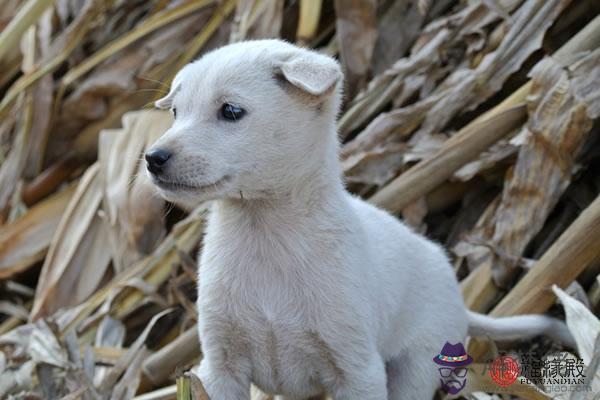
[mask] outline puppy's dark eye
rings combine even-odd
[[[177,116],[177,110],[174,106],[172,109],[173,117],[176,118]]]
[[[242,118],[245,114],[245,110],[238,106],[233,104],[228,103],[224,103],[220,110],[220,117],[223,119],[234,122]]]

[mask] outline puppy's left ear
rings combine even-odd
[[[162,98],[157,100],[156,100],[154,104],[156,108],[163,110],[169,109],[172,107],[173,99],[179,87],[172,86],[168,94]]]
[[[342,73],[339,64],[333,59],[327,56],[312,52],[306,51],[302,51],[283,63],[280,68],[282,76],[290,83],[300,89],[314,96],[320,97],[331,92],[342,78]]]
[[[167,95],[162,98],[157,100],[154,104],[156,108],[164,110],[171,108],[173,104],[173,100],[176,94],[181,88],[182,82],[188,71],[191,64],[187,64],[176,74],[171,84],[170,90]]]
[[[154,106],[160,110],[167,110],[173,106],[173,99],[181,87],[181,83],[174,79],[172,85],[171,83],[171,88],[165,97],[159,99],[154,102]]]

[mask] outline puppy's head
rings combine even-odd
[[[176,76],[168,95],[155,103],[158,108],[171,110],[174,117],[174,124],[152,147],[145,155],[148,171],[154,183],[166,199],[194,205],[200,201],[228,197],[258,198],[277,194],[304,179],[322,165],[325,149],[338,146],[335,136],[335,119],[339,105],[342,74],[337,62],[326,56],[277,40],[259,40],[228,45],[210,53],[183,68]]]

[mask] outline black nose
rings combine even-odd
[[[147,162],[147,169],[153,174],[157,175],[163,172],[163,169],[166,163],[169,159],[171,157],[171,153],[166,150],[162,149],[157,149],[149,151],[145,154],[145,158]]]

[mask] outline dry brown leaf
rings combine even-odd
[[[150,332],[158,320],[173,310],[167,309],[153,316],[144,329],[128,349],[126,353],[117,362],[108,373],[98,387],[98,390],[102,393],[111,393],[113,386],[119,382],[121,375],[125,372],[129,372],[129,366],[134,362],[138,368],[133,371],[141,372],[140,366],[142,361],[148,355],[147,351],[141,350],[145,348],[145,342]]]
[[[458,275],[470,272],[465,267],[489,266],[471,273],[465,302],[477,308],[500,295],[491,278],[490,253],[505,265],[525,264],[522,251],[514,254],[493,241],[498,215],[505,205],[499,193],[504,171],[531,145],[529,123],[517,140],[505,140],[520,129],[526,114],[524,105],[531,83],[513,93],[499,108],[493,105],[525,77],[531,61],[541,56],[540,41],[545,38],[544,50],[553,49],[569,39],[569,58],[555,57],[567,73],[573,103],[584,104],[588,119],[599,118],[600,72],[592,67],[599,62],[581,51],[594,48],[600,38],[600,19],[585,26],[598,6],[565,0],[392,0],[360,2],[289,1],[235,0],[156,0],[150,1],[56,0],[19,39],[21,47],[11,46],[0,60],[0,91],[0,198],[6,205],[0,230],[0,279],[5,254],[11,268],[24,269],[46,257],[43,275],[9,273],[19,285],[41,277],[36,301],[48,315],[46,321],[19,326],[33,299],[28,292],[9,290],[9,283],[0,282],[7,293],[0,301],[0,313],[13,316],[0,321],[0,350],[0,397],[24,390],[14,398],[32,397],[73,399],[130,398],[149,389],[149,382],[166,386],[174,370],[198,356],[197,333],[189,329],[194,317],[195,252],[202,234],[203,213],[197,210],[163,238],[164,230],[182,216],[176,210],[163,221],[163,203],[146,182],[142,156],[154,133],[160,134],[171,123],[168,114],[136,113],[121,117],[130,110],[150,105],[152,100],[165,91],[176,70],[205,51],[231,41],[282,35],[289,40],[297,36],[335,56],[340,49],[350,77],[351,90],[344,95],[349,106],[339,125],[344,144],[342,162],[350,190],[362,195],[383,194],[381,206],[402,214],[409,223],[430,227],[429,235],[456,246]],[[570,248],[558,247],[567,258],[555,255],[536,279],[523,278],[527,291],[511,292],[499,313],[551,304],[555,297],[541,286],[556,281],[564,288],[586,265],[589,269],[580,281],[595,306],[600,296],[597,287],[588,290],[589,281],[598,271],[589,263],[596,252],[592,238],[581,238],[582,229],[596,233],[597,204],[584,222],[577,219],[578,234],[565,237]],[[567,194],[560,196],[562,229],[597,195],[595,141],[588,140],[580,158],[568,172],[578,171]],[[100,170],[79,195],[79,204],[53,208],[53,215],[38,212],[63,193],[51,194],[99,158]],[[153,315],[173,303],[177,311],[165,322],[165,332],[152,331],[160,350],[147,360],[148,350],[137,341],[129,349],[123,348]],[[536,101],[551,103],[563,95],[552,92],[546,100],[531,98],[530,120],[549,122],[539,130],[553,133],[550,122],[577,127],[558,106],[560,116],[538,118]],[[561,233],[541,233],[529,242],[527,256],[540,257]],[[20,4],[15,0],[0,1],[0,33],[7,25]],[[70,221],[48,255],[46,249],[63,213]],[[175,386],[168,386],[143,395],[146,400],[177,396]],[[514,388],[520,399],[547,399],[531,387]],[[558,216],[543,211],[544,226],[554,229]],[[590,360],[589,375],[598,375],[599,355]],[[349,29],[345,21],[368,27],[366,33]],[[572,149],[578,145],[566,139],[551,145]],[[478,393],[467,398],[490,400],[502,397]],[[575,40],[568,38],[576,31],[588,32]],[[370,7],[367,13],[351,14],[362,6]],[[481,117],[479,110],[491,107],[492,112]],[[371,72],[377,75],[364,89]],[[506,188],[516,178],[507,175]],[[353,99],[357,87],[365,90]],[[111,260],[116,273],[106,268]],[[104,382],[101,395],[95,388]],[[570,400],[584,400],[585,393]],[[551,183],[560,189],[565,182]]]
[[[506,387],[499,386],[492,378],[488,372],[489,368],[488,364],[478,363],[473,363],[468,370],[468,375],[465,393],[484,391],[488,393],[497,393],[505,396],[510,395],[515,395],[522,399],[531,400],[549,400],[553,398],[544,393],[536,386],[532,384],[524,382],[518,379],[512,384]]]
[[[7,109],[20,94],[44,76],[59,67],[61,63],[65,61],[75,48],[80,45],[80,41],[93,26],[92,22],[101,12],[102,4],[90,0],[86,0],[81,4],[73,20],[65,30],[52,41],[48,51],[38,63],[34,72],[21,76],[9,89],[0,103],[0,114]]]
[[[472,70],[459,69],[447,78],[445,83],[440,86],[442,91],[445,95],[443,100],[436,104],[429,113],[422,126],[415,134],[418,138],[426,136],[441,130],[455,115],[475,108],[501,89],[503,85],[511,74],[519,69],[531,54],[540,48],[543,37],[552,23],[569,4],[571,0],[551,0],[547,1],[527,0],[514,14],[512,24],[498,48],[490,54],[486,55],[476,69]]]
[[[500,89],[511,73],[518,69],[531,53],[537,50],[545,33],[549,26],[549,21],[553,21],[569,2],[555,0],[540,5],[536,0],[530,0],[515,12],[515,22],[498,48],[486,56],[476,69],[472,69],[465,65],[457,69],[451,74],[428,96],[420,100],[409,108],[422,108],[423,114],[419,115],[419,124],[412,129],[418,128],[410,142],[413,146],[418,146],[420,141],[428,141],[431,135],[441,131],[449,121],[457,115],[478,105]],[[405,74],[419,65],[419,61],[432,68],[431,59],[440,59],[440,52],[451,33],[446,29],[446,25],[439,24],[430,27],[413,48],[413,57],[400,61],[382,76],[370,84],[368,92],[357,98],[350,109],[340,120],[340,129],[344,135],[357,126],[367,117],[377,111],[391,99],[401,94],[400,105],[411,93],[401,93],[407,77]],[[455,23],[459,23],[459,37],[481,31],[482,19],[490,22],[500,17],[494,11],[480,4],[473,6],[454,15]],[[375,134],[381,137],[398,127],[398,121],[390,119],[385,130]],[[363,132],[356,137],[364,140],[365,135],[374,136]],[[420,88],[418,84],[410,88],[412,92]],[[375,102],[369,99],[377,94]],[[420,86],[428,81],[422,80]],[[421,75],[424,71],[417,70]]]
[[[477,175],[482,173],[497,166],[500,162],[505,161],[516,154],[519,148],[509,140],[501,140],[480,155],[478,159],[466,164],[453,174],[453,179],[465,182],[469,181]]]
[[[100,134],[99,157],[101,174],[100,178],[103,186],[103,203],[102,207],[105,212],[112,251],[112,260],[116,270],[120,271],[151,252],[164,236],[164,201],[159,197],[147,176],[142,154],[171,126],[172,118],[167,111],[144,111],[125,114],[123,118],[123,129],[107,131]]]
[[[425,21],[425,13],[423,13],[415,6],[415,2],[402,0],[404,1],[395,1],[389,4],[389,8],[379,14],[377,30],[378,34],[373,54],[372,65],[373,73],[379,75],[391,66],[394,62],[403,57],[420,33],[422,26]],[[443,9],[449,1],[437,1],[436,7]]]
[[[425,113],[433,101],[399,109],[386,113],[382,113],[376,118],[353,140],[342,146],[342,166],[348,180],[357,183],[362,183],[370,185],[382,185],[398,174],[397,173],[407,161],[404,156],[409,147],[401,141],[420,124]],[[380,161],[385,161],[385,166],[380,164]]]
[[[26,390],[32,386],[35,364],[33,361],[30,360],[25,362],[16,368],[12,369],[6,368],[0,368],[0,397],[4,398],[8,398],[8,395],[17,393]],[[3,355],[0,352],[0,357]]]
[[[284,3],[283,1],[273,1],[269,2],[259,2],[259,9],[253,17],[254,23],[249,30],[248,37],[256,39],[265,38],[276,38],[280,36],[283,21]]]
[[[16,133],[14,142],[6,160],[4,160],[0,166],[0,219],[4,213],[5,215],[10,201],[13,197],[26,165],[27,157],[29,150],[30,142],[29,138],[31,131],[33,98],[32,100],[31,92],[27,91],[20,96],[20,100],[15,105],[13,111],[22,113],[15,127]]]
[[[532,73],[533,81],[531,93],[528,99],[529,119],[527,126],[529,132],[519,152],[517,162],[507,175],[502,199],[493,222],[487,232],[491,235],[480,240],[489,242],[501,252],[511,257],[499,257],[490,252],[488,261],[492,263],[496,283],[506,285],[514,274],[514,265],[508,260],[520,257],[527,244],[542,227],[547,217],[570,182],[577,155],[587,139],[592,122],[587,113],[588,107],[598,107],[592,103],[588,104],[577,99],[571,83],[574,76],[580,79],[593,78],[600,58],[600,50],[586,56],[587,62],[582,62],[568,74],[562,67],[550,58],[540,63]],[[544,187],[543,192],[538,189]]]
[[[29,312],[25,306],[7,301],[0,300],[0,313],[12,317],[17,318],[23,321],[27,321]]]
[[[0,278],[7,278],[26,269],[35,263],[43,259],[65,209],[75,191],[75,186],[70,186],[36,205],[20,218],[0,228]]]
[[[111,389],[110,400],[125,400],[133,398],[137,392],[141,381],[142,374],[141,365],[151,352],[143,346],[141,349],[133,353],[133,358],[129,361],[126,369],[118,383]]]
[[[49,133],[49,129],[52,116],[54,81],[51,75],[45,75],[30,88],[33,97],[32,110],[32,120],[29,151],[24,173],[25,178],[33,178],[41,172]],[[31,42],[26,47],[24,39],[22,43],[23,62],[22,71],[27,74],[35,72],[35,66],[40,60],[49,55],[52,36],[52,25],[53,11],[50,7],[43,13],[35,27],[30,29]]]
[[[49,163],[62,157],[65,146],[73,147],[71,144],[74,136],[93,136],[84,142],[80,139],[74,146],[76,151],[87,155],[91,152],[95,157],[99,131],[104,128],[112,128],[119,125],[122,116],[125,112],[141,107],[168,90],[168,78],[165,79],[165,70],[170,71],[173,67],[173,63],[182,52],[182,43],[190,43],[202,30],[211,16],[213,8],[207,7],[149,34],[140,45],[131,45],[111,56],[86,75],[80,78],[78,73],[64,78],[59,90],[58,98],[62,99],[62,92],[66,93],[52,125],[51,129],[55,134],[47,149]],[[77,84],[71,94],[67,91],[74,79]],[[84,62],[94,59],[104,48],[88,57]],[[155,17],[152,21],[143,23],[151,24],[159,18]],[[195,0],[198,4],[207,2]],[[183,4],[182,8],[191,6]]]
[[[420,90],[425,90],[424,85],[435,85],[449,74],[454,67],[465,68],[471,63],[461,61],[460,55],[449,57],[448,53],[455,52],[467,38],[475,34],[480,34],[484,27],[497,21],[500,17],[496,12],[480,2],[472,2],[466,7],[447,17],[432,21],[423,31],[412,48],[410,56],[398,60],[390,67],[378,75],[370,82],[366,91],[360,94],[352,101],[348,111],[340,119],[339,128],[343,136],[362,125],[384,107],[391,100],[399,95],[403,101],[396,99],[395,106],[402,106],[404,101]],[[507,0],[502,2],[502,8],[510,12],[518,6],[521,0]],[[432,104],[429,94],[433,89],[427,89],[422,95],[421,101]],[[436,94],[434,102],[440,101],[444,94],[443,92]],[[436,2],[436,6],[443,7],[443,2]],[[393,36],[393,40],[398,40],[397,36]],[[396,18],[393,24],[398,24]],[[460,83],[460,79],[453,80]]]
[[[101,321],[95,336],[94,345],[96,347],[103,347],[122,348],[125,339],[126,331],[124,324],[120,321],[110,317],[111,316],[105,316]],[[104,380],[110,369],[110,367],[99,365],[94,370],[93,382],[97,387]]]
[[[577,343],[577,348],[583,362],[587,368],[584,374],[590,390],[586,392],[582,390],[581,393],[574,392],[563,398],[574,400],[592,399],[594,393],[600,393],[600,320],[583,304],[569,295],[557,286],[553,285],[552,290],[562,303],[566,313],[566,322]]]
[[[373,203],[393,213],[398,212],[404,207],[421,197],[426,195],[452,176],[454,172],[468,162],[474,159],[482,152],[521,124],[525,116],[525,107],[518,103],[522,89],[513,96],[506,100],[494,109],[489,111],[479,118],[467,125],[443,144],[439,151],[412,167],[385,186],[368,199]],[[516,101],[518,105],[513,105]]]
[[[377,34],[376,23],[376,11],[377,2],[373,0],[336,0],[337,34],[342,62],[345,72],[346,84],[348,88],[348,97],[352,97],[366,86],[369,71]]]
[[[600,392],[600,335],[598,335],[595,342],[593,355],[591,360],[585,371],[586,381],[585,385],[585,390],[576,391],[571,394],[570,400],[597,400]]]
[[[395,176],[393,172],[399,170],[404,163],[403,153],[405,152],[406,145],[399,143],[393,143],[382,147],[375,148],[372,150],[363,152],[346,158],[342,163],[347,182],[381,186],[386,183]]]
[[[298,25],[296,35],[296,39],[300,44],[309,42],[316,35],[319,25],[322,7],[322,0],[300,0],[299,9]]]
[[[594,354],[596,341],[600,333],[600,322],[596,316],[586,307],[557,286],[553,285],[552,290],[562,303],[566,313],[566,322],[577,344],[578,351],[585,365],[589,365]]]
[[[382,114],[352,141],[344,146],[343,154],[346,157],[360,149],[365,155],[365,146],[381,146],[382,142],[394,140],[390,135],[398,131],[405,135],[409,135],[417,131],[411,142],[416,149],[412,153],[419,154],[418,147],[430,147],[423,142],[429,142],[431,135],[441,130],[447,122],[468,106],[474,98],[469,99],[478,89],[479,85],[488,85],[492,83],[477,77],[484,72],[460,67],[444,81],[432,94],[410,106]],[[340,120],[339,128],[344,135],[351,130],[394,98],[400,105],[409,98],[429,80],[419,78],[432,74],[440,74],[435,70],[442,61],[440,53],[452,36],[446,25],[439,24],[440,28],[432,26],[413,49],[413,56],[399,61],[383,75],[374,79],[366,93],[359,95],[348,112]],[[499,17],[496,13],[484,6],[473,6],[456,14],[454,23],[459,25],[459,37],[464,37],[480,30],[482,26],[481,18],[490,22]],[[502,57],[507,57],[508,50],[499,49],[492,59],[499,63],[508,62]],[[520,10],[520,21],[526,20],[535,10]],[[354,154],[353,168],[368,159],[356,159],[361,156]],[[494,78],[502,81],[507,78],[499,75]],[[475,105],[479,104],[484,99],[477,98]],[[388,173],[394,176],[394,170]],[[510,4],[507,9],[516,5]],[[485,72],[485,68],[479,67]]]
[[[49,314],[65,306],[74,306],[84,300],[93,292],[108,267],[110,256],[106,251],[107,241],[106,231],[103,222],[97,214],[102,195],[100,180],[98,175],[99,165],[95,163],[83,177],[65,212],[53,239],[41,273],[32,310],[32,319],[36,319]]]
[[[410,57],[400,59],[386,71],[373,79],[365,92],[361,93],[350,103],[349,108],[340,119],[338,126],[342,136],[346,136],[353,130],[360,126],[369,118],[379,111],[390,101],[400,95],[405,98],[412,96],[421,87],[417,85],[410,85],[411,81],[424,82],[424,78],[429,74],[431,69],[436,68],[438,63],[441,62],[439,51],[441,47],[449,38],[451,33],[446,28],[439,32],[425,45],[412,53]],[[432,99],[427,99],[417,106],[409,106],[408,108],[428,109],[433,103]],[[400,109],[392,111],[391,116],[395,111],[402,112],[409,110]],[[361,133],[358,137],[371,134]],[[408,133],[415,129],[418,125],[412,128]],[[387,114],[383,113],[379,118]]]

